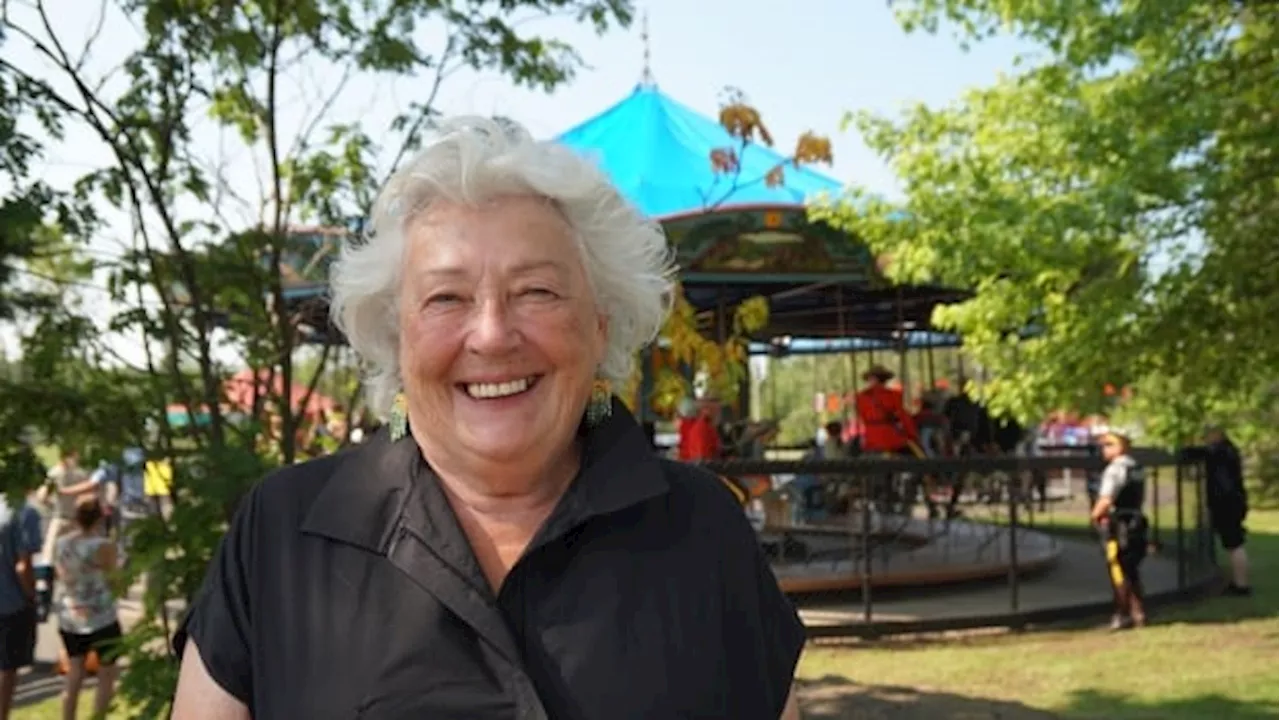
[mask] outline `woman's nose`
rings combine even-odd
[[[501,301],[486,301],[477,305],[472,324],[467,337],[467,347],[475,353],[498,354],[509,352],[519,346],[521,339],[515,316],[509,304]]]

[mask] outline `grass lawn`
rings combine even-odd
[[[1056,629],[938,641],[886,641],[850,647],[811,647],[802,659],[800,674],[805,683],[806,718],[1001,718],[1005,720],[1068,718],[1189,720],[1275,718],[1280,694],[1277,689],[1277,512],[1261,511],[1251,513],[1249,549],[1255,593],[1253,598],[1217,598],[1152,614],[1153,625],[1141,631],[1112,635],[1096,627]]]

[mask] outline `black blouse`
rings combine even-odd
[[[778,720],[805,637],[795,610],[782,594],[742,509],[723,485],[707,472],[654,457],[638,424],[616,403],[612,418],[586,434],[581,472],[494,596],[433,474],[410,437],[392,444],[384,433],[357,449],[283,469],[256,486],[243,502],[176,640],[179,653],[188,636],[194,639],[213,680],[248,706],[255,720],[553,718],[557,720],[647,718],[717,718]]]

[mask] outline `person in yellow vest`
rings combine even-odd
[[[1143,511],[1146,483],[1145,470],[1130,453],[1131,439],[1128,432],[1110,427],[1100,438],[1102,453],[1107,464],[1102,474],[1099,490],[1090,515],[1102,541],[1113,592],[1114,612],[1110,629],[1119,630],[1144,626],[1146,622],[1144,595],[1139,568],[1147,553],[1148,523]]]
[[[144,478],[144,494],[159,514],[167,520],[172,512],[172,499],[171,495],[173,475],[172,464],[167,460],[150,460],[145,463]]]

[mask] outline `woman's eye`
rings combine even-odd
[[[559,296],[554,291],[544,288],[535,288],[526,289],[523,293],[525,296],[540,299],[553,299]]]
[[[458,303],[462,300],[461,296],[451,293],[436,293],[428,297],[425,304],[430,306],[449,305]]]

